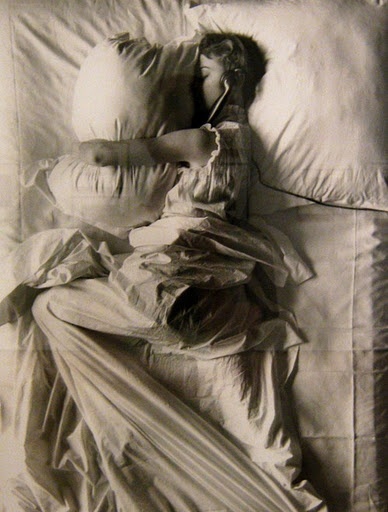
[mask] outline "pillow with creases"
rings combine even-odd
[[[176,40],[164,45],[149,43],[145,38],[132,40],[129,34],[125,33],[110,38],[95,47],[82,65],[75,88],[72,117],[74,130],[80,141],[98,138],[117,140],[158,136],[168,132],[190,127],[193,113],[191,87],[196,55],[196,44],[190,41]],[[46,171],[47,183],[56,205],[61,211],[123,238],[131,228],[152,222],[160,216],[166,195],[175,182],[177,170],[175,165],[160,165],[150,168],[142,167],[97,167],[80,162],[75,156],[63,156],[51,172]]]
[[[198,6],[185,10],[192,32],[224,31],[241,33],[252,37],[266,52],[268,59],[267,71],[255,101],[249,112],[250,123],[255,133],[254,156],[260,170],[261,182],[274,189],[322,203],[346,207],[388,210],[386,178],[388,166],[386,124],[388,117],[385,68],[387,60],[387,44],[386,35],[387,9],[382,5],[364,2],[344,2],[339,0],[263,1],[257,2],[241,0]],[[253,196],[250,209],[255,209],[255,201],[260,199]]]

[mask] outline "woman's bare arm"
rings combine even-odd
[[[119,141],[112,141],[97,139],[81,143],[78,150],[78,157],[89,164],[99,166],[138,166],[142,165],[151,167],[159,163],[187,162],[193,165],[205,165],[216,147],[215,134],[209,131],[200,129],[189,129],[172,132],[155,138],[138,139]]]

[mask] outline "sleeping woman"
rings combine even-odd
[[[79,158],[94,165],[154,165],[161,162],[180,162],[180,171],[175,186],[168,192],[162,217],[148,226],[134,229],[130,233],[131,254],[117,256],[104,277],[81,279],[45,291],[34,300],[33,313],[37,323],[46,336],[59,371],[96,442],[103,469],[115,496],[117,510],[173,510],[165,501],[166,493],[181,501],[174,510],[287,511],[324,510],[322,503],[302,487],[295,494],[263,471],[215,429],[150,377],[131,356],[131,350],[124,356],[121,348],[148,342],[151,351],[206,359],[235,354],[256,347],[266,348],[279,341],[280,318],[267,318],[265,297],[256,300],[249,288],[256,264],[265,269],[276,284],[283,284],[288,275],[298,283],[308,278],[311,273],[283,237],[270,230],[257,231],[245,225],[251,170],[251,144],[247,113],[265,69],[264,55],[249,39],[231,34],[209,34],[200,41],[198,63],[202,100],[198,105],[198,117],[207,121],[195,128],[174,132],[155,138],[119,141],[92,140],[79,145]]]
[[[119,266],[111,270],[109,277],[96,280],[83,280],[49,291],[38,298],[34,308],[35,318],[44,331],[49,329],[51,322],[64,321],[71,325],[96,329],[103,332],[139,336],[170,351],[195,350],[205,358],[249,348],[260,343],[267,336],[272,324],[262,323],[263,310],[257,301],[249,299],[246,285],[250,280],[256,263],[260,262],[279,283],[288,274],[300,281],[310,276],[307,268],[289,251],[287,268],[281,258],[287,248],[277,251],[268,236],[240,227],[246,216],[251,170],[251,143],[246,111],[255,96],[256,87],[264,74],[265,59],[258,47],[247,38],[230,34],[208,34],[200,42],[198,63],[203,101],[198,103],[201,116],[205,111],[208,121],[198,128],[177,131],[155,138],[118,141],[93,140],[79,144],[79,157],[87,163],[101,166],[116,165],[152,166],[158,163],[181,162],[179,179],[167,196],[161,219],[146,227],[132,229],[129,240],[134,250]]]

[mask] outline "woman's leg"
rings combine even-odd
[[[63,379],[93,435],[97,444],[105,473],[116,495],[118,510],[149,511],[169,510],[169,503],[178,510],[240,510],[245,512],[261,510],[282,511],[298,511],[299,507],[293,497],[217,431],[150,376],[122,342],[132,340],[123,338],[132,319],[140,324],[144,319],[133,314],[105,279],[79,281],[44,292],[36,299],[33,309],[34,317],[49,341],[57,365]],[[114,336],[105,336],[110,331]]]

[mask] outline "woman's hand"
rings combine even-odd
[[[96,139],[84,142],[83,142],[78,145],[77,157],[84,162],[90,165],[98,166],[102,167],[107,166],[115,166],[119,165],[118,145],[117,142],[101,139]]]

